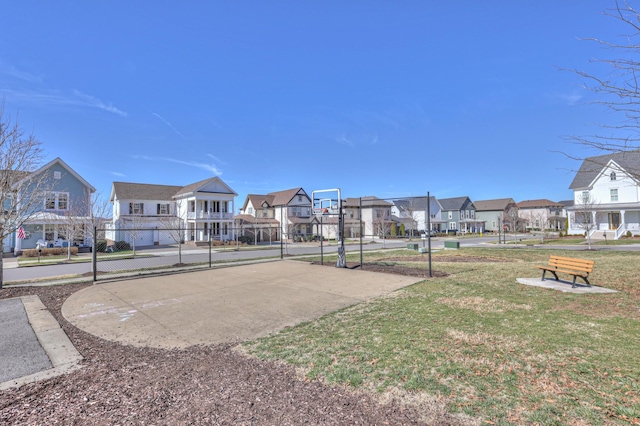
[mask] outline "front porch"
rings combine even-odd
[[[568,234],[578,234],[586,232],[587,227],[589,230],[590,238],[595,239],[612,239],[616,240],[629,233],[635,236],[640,234],[640,203],[635,203],[632,205],[628,205],[623,208],[619,206],[607,205],[602,205],[596,206],[590,211],[581,211],[578,209],[570,209]]]

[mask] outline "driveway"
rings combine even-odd
[[[84,289],[70,296],[61,309],[66,319],[79,328],[101,338],[141,347],[182,348],[198,344],[222,343],[253,339],[274,333],[285,327],[315,319],[323,315],[394,291],[423,280],[419,278],[315,265],[294,261],[276,261],[271,262],[173,275],[159,276],[95,285]]]

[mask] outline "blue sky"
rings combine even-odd
[[[569,0],[511,1],[189,1],[48,2],[24,0],[0,5],[0,94],[7,112],[43,142],[48,161],[59,156],[106,196],[113,181],[184,185],[218,175],[239,194],[235,204],[238,209],[248,193],[266,193],[300,186],[309,191],[339,187],[345,197],[373,195],[383,198],[431,194],[441,198],[469,195],[472,200],[511,197],[518,201],[545,197],[557,201],[572,198],[568,187],[579,164],[556,151],[578,156],[591,154],[566,141],[564,136],[593,134],[612,117],[593,105],[580,77],[561,68],[601,72],[590,60],[612,54],[597,44],[579,38],[593,37],[617,41],[626,28],[601,12],[615,5],[612,1]]]

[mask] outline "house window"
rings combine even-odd
[[[136,215],[141,215],[144,213],[143,210],[143,203],[129,203],[129,214]]]
[[[456,222],[450,222],[449,225],[449,229],[451,230],[455,230],[457,227]]]
[[[157,214],[160,215],[168,215],[170,212],[170,208],[169,204],[157,204]]]
[[[268,210],[265,206],[265,208],[263,208],[262,213],[263,218],[267,218],[268,216]]]
[[[619,201],[618,200],[618,189],[610,189],[610,201],[615,202]]]
[[[59,171],[54,171],[53,175],[54,179],[58,180],[61,179],[61,172]]]
[[[452,211],[449,211],[448,214],[448,219],[452,219],[453,217]]]
[[[302,201],[302,196],[300,195],[298,195],[298,202],[302,202],[303,200]]]
[[[610,174],[610,179],[611,181],[615,181],[617,177],[615,172],[613,170]]]
[[[590,198],[589,191],[583,191],[582,194],[582,202],[584,203],[588,203]]]
[[[45,205],[45,209],[50,210],[68,210],[68,193],[56,192],[52,192],[54,193],[50,193],[46,196]]]
[[[44,231],[45,241],[53,241],[55,237],[55,225],[49,224],[45,224],[44,227]]]

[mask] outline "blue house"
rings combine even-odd
[[[43,179],[44,192],[40,192],[35,196],[42,197],[41,201],[36,200],[32,205],[33,210],[26,215],[26,220],[22,223],[23,233],[20,239],[17,231],[8,236],[3,242],[3,252],[19,252],[24,249],[36,248],[38,241],[49,246],[55,246],[62,247],[70,244],[75,245],[90,243],[90,230],[74,235],[74,241],[70,242],[66,241],[68,233],[64,231],[71,221],[82,226],[83,222],[88,222],[91,214],[91,198],[96,189],[84,179],[60,158],[56,158],[22,179],[26,180]],[[17,185],[25,191],[30,185]],[[30,194],[18,194],[23,197]]]

